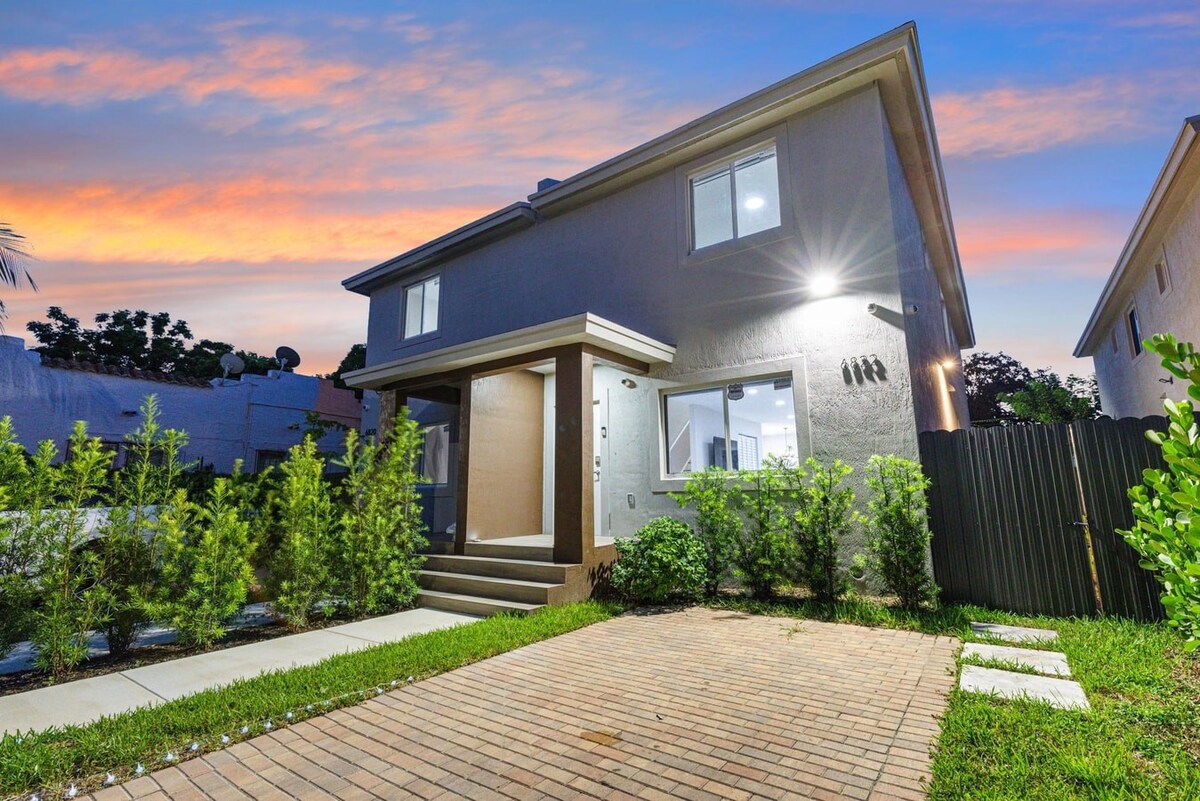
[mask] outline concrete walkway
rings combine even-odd
[[[476,621],[478,617],[430,609],[414,609],[394,614],[211,652],[7,696],[0,698],[0,733],[36,731],[58,726],[89,723],[102,717],[178,698],[270,671],[313,664],[333,655],[361,650],[414,635]]]
[[[1065,653],[985,643],[967,643],[962,652],[962,657],[1013,664],[1035,671],[1038,675],[965,663],[961,669],[959,685],[962,690],[1005,698],[1038,701],[1060,709],[1089,710],[1090,705],[1082,686],[1069,678],[1071,674]],[[1059,634],[1052,630],[972,622],[971,627],[975,635],[1016,644],[1041,645],[1057,642]]]
[[[748,615],[719,610],[693,609],[663,614],[623,616],[489,659],[170,767],[95,794],[95,801],[177,798],[230,799],[669,799],[922,799],[929,774],[930,749],[951,687],[957,639],[906,632]]]

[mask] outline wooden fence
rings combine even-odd
[[[923,433],[920,438],[921,460],[932,483],[929,506],[935,576],[944,600],[975,603],[1016,612],[1062,616],[1097,614],[1097,591],[1104,613],[1144,620],[1161,619],[1160,588],[1151,574],[1139,566],[1137,555],[1115,530],[1130,528],[1134,522],[1126,490],[1140,482],[1144,468],[1163,466],[1158,448],[1144,438],[1146,429],[1166,430],[1166,418],[1150,417],[1142,419],[1092,420],[1065,425],[1025,425]]]

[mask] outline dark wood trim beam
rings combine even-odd
[[[454,545],[454,554],[464,555],[468,525],[470,458],[470,428],[472,385],[471,380],[468,375],[461,383],[459,394],[458,453],[456,499],[456,529]]]
[[[566,347],[563,353],[556,357],[555,406],[554,561],[558,563],[590,564],[594,547],[594,528],[593,401],[593,377],[594,357],[579,345]]]

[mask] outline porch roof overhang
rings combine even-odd
[[[343,378],[349,386],[373,390],[386,389],[398,383],[436,374],[455,371],[566,345],[579,344],[591,346],[647,365],[672,363],[675,353],[674,347],[587,312],[569,317],[390,361],[345,374]]]

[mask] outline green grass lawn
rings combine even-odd
[[[931,799],[1200,799],[1200,659],[1183,656],[1180,637],[1167,627],[1113,619],[1070,619],[1016,616],[968,606],[954,606],[917,614],[906,613],[873,601],[853,599],[825,606],[801,598],[764,602],[729,597],[715,602],[718,606],[752,612],[954,635],[971,641],[969,622],[973,620],[1054,629],[1061,637],[1054,646],[1037,646],[1066,653],[1074,678],[1082,684],[1094,709],[1088,713],[1058,710],[1037,703],[1001,700],[954,690],[942,723],[943,730],[934,756]]]
[[[170,751],[180,755],[194,741],[202,752],[221,747],[223,733],[236,740],[261,734],[268,719],[281,726],[290,710],[295,721],[363,700],[362,689],[389,688],[393,680],[422,679],[607,619],[620,611],[619,607],[590,602],[543,609],[526,617],[498,616],[460,627],[417,635],[405,640],[331,658],[316,665],[271,673],[146,709],[129,712],[81,726],[72,726],[19,737],[9,735],[0,740],[0,795],[24,794],[40,788],[54,788],[45,798],[61,797],[61,788],[71,782],[96,789],[108,769],[121,780],[131,779],[134,766],[140,762],[147,771],[164,766],[163,757]],[[321,701],[335,699],[327,706]]]

